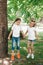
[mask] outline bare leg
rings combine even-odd
[[[34,42],[32,42],[31,45],[31,58],[34,59]]]
[[[17,53],[20,53],[20,50],[17,50]]]
[[[15,55],[14,51],[13,49],[11,55],[14,54]]]
[[[29,40],[27,45],[28,49],[28,53],[31,54],[31,42]]]
[[[28,53],[27,58],[30,58],[31,54],[31,42],[29,40],[27,45],[28,49]]]
[[[34,42],[32,42],[31,45],[31,54],[34,54]]]

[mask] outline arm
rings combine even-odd
[[[24,38],[24,34],[22,30],[21,32]]]
[[[22,30],[21,31],[21,32],[24,38],[25,38],[26,33],[27,35],[28,29],[25,34],[24,34]],[[22,28],[21,27],[21,29],[22,29]]]
[[[24,35],[23,31],[21,31],[22,34],[25,39],[25,35],[28,33],[28,29]]]
[[[28,29],[25,34],[25,36],[28,32]]]
[[[35,31],[36,40],[37,39],[39,39],[37,32]]]
[[[12,29],[8,37],[8,39],[9,41],[12,34]]]

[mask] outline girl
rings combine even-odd
[[[30,55],[33,60],[34,58],[34,44],[36,37],[38,40],[38,38],[35,26],[36,24],[34,20],[31,20],[31,21],[28,27],[27,26],[27,30],[25,34],[25,36],[28,32],[28,45],[27,43],[28,49],[28,53],[27,58],[30,58]]]
[[[11,60],[14,60],[14,54],[15,44],[17,49],[18,50],[17,53],[17,58],[20,59],[20,30],[22,32],[23,35],[23,32],[21,30],[20,23],[21,23],[21,19],[19,18],[18,17],[15,21],[15,24],[14,22],[10,33],[8,37],[9,41],[12,34],[12,49]]]

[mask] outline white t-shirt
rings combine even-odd
[[[13,30],[12,36],[15,37],[20,37],[21,26],[19,25],[14,24],[12,27],[12,32]]]
[[[36,39],[35,34],[36,29],[37,28],[28,26],[27,28],[28,32],[28,40],[35,40]]]

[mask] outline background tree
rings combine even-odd
[[[24,19],[25,22],[28,22],[28,19],[33,18],[35,18],[37,20],[42,17],[43,17],[43,0],[8,0],[7,4],[8,4],[7,8],[8,20],[12,20],[13,21],[16,17],[20,17]]]

